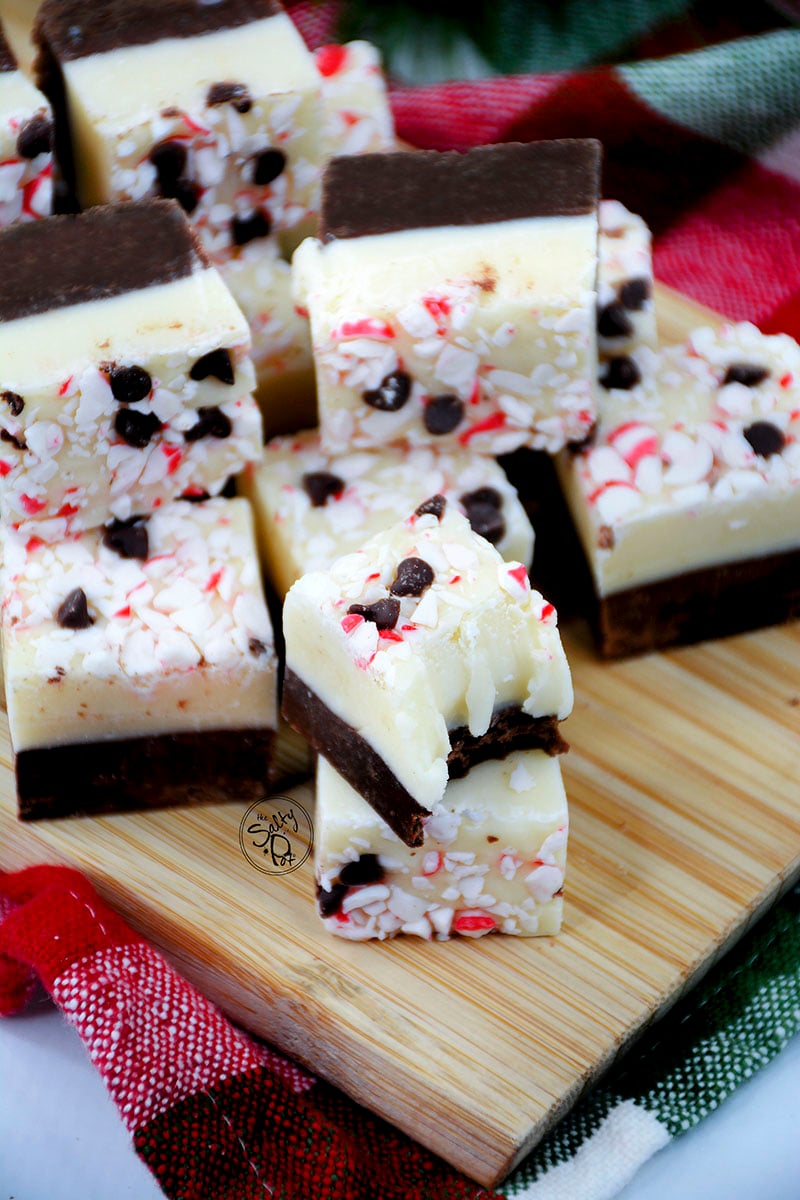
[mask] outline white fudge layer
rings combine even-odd
[[[22,528],[35,521],[38,535],[53,540],[101,524],[109,518],[150,511],[189,489],[216,494],[230,476],[261,456],[261,419],[250,392],[254,383],[247,323],[215,269],[209,267],[170,283],[11,321],[0,325],[0,509],[5,520]],[[110,367],[141,367],[151,378],[151,389],[143,399],[124,404],[115,399],[110,380]],[[196,362],[217,351],[227,352],[233,382],[225,382],[212,374],[197,381],[190,376]],[[151,433],[145,445],[132,445],[119,434],[116,423],[124,409],[126,420],[150,422]],[[200,409],[220,410],[215,432],[198,437],[193,431],[201,418]]]
[[[633,356],[642,374],[641,382],[629,390],[611,389],[601,399],[601,415],[595,442],[578,456],[566,453],[557,460],[560,478],[601,596],[688,571],[795,549],[800,543],[800,349],[787,335],[767,337],[747,323],[695,330],[685,344],[655,353],[642,349]],[[750,385],[725,380],[730,367],[764,368],[765,378]]]
[[[599,206],[598,316],[600,320],[608,306],[614,306],[607,316],[620,331],[611,336],[604,336],[598,331],[598,350],[601,361],[630,353],[640,346],[656,347],[657,343],[656,315],[653,294],[652,240],[650,230],[642,219],[625,208],[618,200],[602,200]]]
[[[431,810],[443,797],[448,778],[449,730],[465,726],[474,737],[485,734],[497,709],[517,705],[530,717],[567,716],[572,706],[571,677],[558,633],[555,609],[531,588],[524,565],[505,562],[493,546],[472,532],[467,520],[448,505],[441,520],[432,515],[414,516],[369,540],[361,551],[340,558],[325,572],[306,573],[289,591],[283,611],[287,666],[340,718],[356,729],[421,807]],[[393,627],[380,631],[374,621],[348,611],[353,604],[367,605],[393,598],[391,590],[404,559],[420,559],[431,569],[432,581],[421,594],[399,597],[399,615]]]
[[[337,910],[322,918],[327,931],[350,940],[385,939],[402,933],[443,940],[455,935],[478,937],[494,931],[520,935],[551,935],[560,929],[569,815],[558,761],[540,751],[514,752],[504,761],[480,763],[463,779],[451,782],[441,803],[425,822],[425,842],[414,850],[404,844],[366,802],[320,757],[317,776],[315,865],[321,903]],[[368,882],[347,884],[348,872],[351,877],[367,876]]]
[[[402,520],[427,498],[439,493],[464,514],[472,504],[473,525],[491,522],[490,539],[504,558],[530,566],[533,552],[533,530],[515,491],[495,459],[466,452],[393,448],[332,456],[322,451],[317,431],[305,431],[293,436],[275,439],[266,444],[264,462],[245,472],[241,484],[253,503],[261,548],[274,587],[282,596],[303,573],[326,569],[337,557],[358,550],[369,538]]]
[[[104,544],[102,529],[51,546],[3,529],[2,638],[6,698],[13,750],[202,730],[275,728],[277,720],[277,670],[272,631],[262,591],[249,506],[245,500],[217,500],[197,504],[174,502],[147,520],[147,559],[125,558]],[[85,628],[63,627],[58,620],[59,608],[75,589],[83,590],[92,624]]]
[[[0,72],[0,228],[17,222],[41,219],[52,212],[52,154],[49,149],[29,158],[19,152],[20,136],[33,120],[52,122],[51,111],[47,100],[20,71]]]
[[[182,176],[196,186],[196,206],[189,216],[211,252],[232,245],[231,220],[263,213],[273,228],[292,228],[314,208],[320,160],[319,76],[311,55],[288,16],[280,14],[259,21],[190,38],[167,38],[151,44],[119,48],[62,64],[73,135],[79,191],[83,206],[160,194],[155,167],[149,157],[153,148],[168,139],[179,142],[188,156]],[[260,185],[254,178],[254,158],[266,149],[279,149],[286,157],[286,166],[274,180]],[[208,104],[209,87],[218,82],[241,83],[252,103],[244,113],[233,103]]]
[[[322,444],[333,453],[350,448],[375,448],[391,442],[466,447],[485,454],[503,454],[523,445],[554,451],[586,436],[595,421],[597,218],[592,214],[578,217],[549,217],[464,227],[418,229],[321,243],[309,239],[297,249],[293,262],[298,302],[309,310],[316,366]],[[388,388],[396,393],[398,372],[405,398],[389,410],[374,394]],[[438,430],[436,414],[444,417],[446,430]]]

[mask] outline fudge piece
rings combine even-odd
[[[616,357],[629,355],[638,346],[657,347],[656,317],[653,296],[653,274],[650,231],[644,221],[615,200],[602,200],[599,206],[598,329],[598,353],[602,364]],[[601,364],[600,375],[602,381],[606,370]]]
[[[270,745],[277,720],[277,671],[272,632],[260,582],[249,506],[244,499],[172,502],[150,516],[138,516],[50,545],[3,528],[2,635],[6,701],[16,765],[20,815],[29,818],[222,798],[255,799],[264,792],[269,773]]]
[[[604,394],[596,438],[580,452],[567,452],[556,461],[562,486],[592,573],[597,604],[596,621],[599,649],[610,657],[680,641],[694,641],[785,620],[800,613],[800,347],[787,336],[765,336],[749,323],[694,330],[685,344],[653,352],[642,348],[624,361],[627,369]]]
[[[298,31],[276,0],[216,0],[211,4],[187,0],[92,0],[45,0],[38,14],[35,35],[40,48],[38,67],[42,89],[50,96],[56,114],[59,162],[82,207],[155,195],[177,198],[211,250],[238,245],[301,221],[311,207],[319,169],[319,75]]]
[[[121,205],[14,227],[0,233],[0,438],[0,509],[5,520],[24,529],[34,525],[37,536],[56,541],[76,531],[151,510],[188,490],[217,494],[231,475],[262,454],[260,413],[250,393],[253,383],[247,324],[215,269],[209,266],[175,201],[151,201],[136,205]]]
[[[554,451],[587,435],[595,421],[598,143],[586,139],[481,147],[466,153],[371,154],[334,159],[324,174],[320,240],[306,240],[293,259],[298,303],[309,310],[317,376],[320,429],[324,446],[332,452],[391,443],[458,445],[489,454],[506,453],[523,444]]]
[[[489,542],[472,531],[467,520],[440,496],[430,497],[405,521],[370,539],[361,550],[338,559],[326,572],[310,572],[296,582],[285,598],[283,628],[287,648],[282,710],[286,718],[376,810],[408,845],[419,845],[424,837],[423,819],[442,799],[448,779],[462,776],[480,760],[505,757],[513,749],[544,749],[557,754],[566,748],[557,725],[572,709],[571,681],[552,606],[530,588],[525,566],[506,562]]]
[[[526,935],[552,935],[560,931],[568,826],[568,809],[558,760],[538,751],[513,752],[503,761],[487,761],[475,767],[465,778],[450,783],[442,801],[424,821],[424,842],[417,848],[408,848],[355,790],[321,757],[317,767],[315,864],[318,912],[328,932],[353,940],[384,939],[403,933],[444,940],[453,935],[476,937],[492,932]]]
[[[52,211],[52,150],[53,128],[51,112],[47,100],[21,72],[0,25],[0,228],[19,222],[41,219]]]
[[[321,451],[318,432],[309,430],[290,437],[274,439],[266,444],[264,462],[245,471],[239,485],[253,502],[261,550],[273,586],[282,596],[304,572],[325,569],[339,556],[360,549],[367,539],[403,519],[415,506],[431,495],[440,494],[467,516],[474,530],[492,542],[504,558],[530,565],[533,551],[533,530],[512,486],[494,459],[459,450],[438,452],[427,448],[410,449],[394,448],[332,456]]]
[[[315,383],[307,317],[297,312],[293,301],[290,265],[281,258],[275,243],[271,238],[248,243],[237,255],[220,259],[217,264],[221,276],[248,321],[252,338],[251,355],[256,375],[256,396],[261,410],[265,435],[269,436],[316,424]]]

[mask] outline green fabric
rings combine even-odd
[[[800,123],[800,30],[780,30],[757,37],[747,38],[704,49],[702,55],[684,54],[618,66],[618,72],[638,97],[672,121],[748,155],[753,155]]]

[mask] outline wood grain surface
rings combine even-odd
[[[310,1066],[485,1186],[498,1182],[638,1034],[693,984],[800,874],[800,625],[789,626],[615,663],[597,661],[581,622],[563,630],[575,682],[576,704],[565,730],[573,749],[563,762],[571,823],[564,929],[553,939],[488,938],[430,943],[411,938],[376,944],[344,942],[325,935],[314,912],[312,862],[289,874],[271,876],[254,869],[239,847],[239,828],[247,809],[243,803],[27,825],[16,820],[10,754],[4,721],[0,733],[0,865],[8,869],[44,860],[71,863],[83,869],[106,897],[232,1018]],[[661,289],[659,303],[662,337],[671,338],[712,315]],[[303,784],[287,793],[313,811],[311,788]],[[286,743],[286,762],[297,761],[298,746]]]

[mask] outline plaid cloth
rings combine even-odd
[[[42,867],[0,877],[0,1013],[18,1011],[41,982],[80,1034],[144,1160],[167,1196],[176,1200],[247,1200],[267,1194],[282,1200],[494,1200],[597,1200],[614,1195],[652,1152],[695,1123],[777,1052],[800,1027],[800,893],[785,899],[695,993],[689,1006],[678,1007],[538,1148],[495,1193],[478,1187],[341,1094],[234,1028],[98,897],[84,877],[67,869]],[[596,136],[605,143],[605,192],[643,215],[655,232],[655,267],[659,279],[726,314],[800,337],[800,30],[784,27],[666,57],[536,75],[449,82],[433,87],[394,86],[391,95],[400,136],[421,147],[462,148],[485,142],[564,136]],[[301,3],[289,7],[312,46],[332,38],[339,13],[337,5]]]

